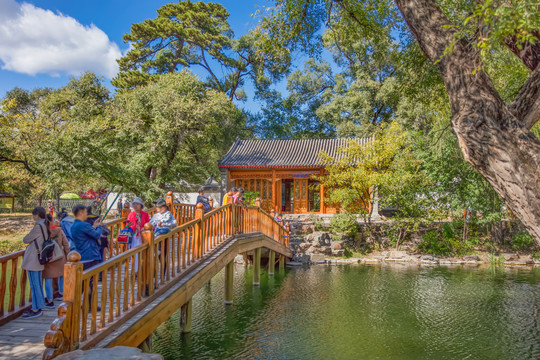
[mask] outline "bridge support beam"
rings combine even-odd
[[[255,286],[259,286],[260,284],[261,256],[261,249],[260,247],[254,250],[254,266],[253,281],[253,285]]]
[[[152,335],[151,335],[145,339],[139,346],[139,350],[140,349],[145,353],[151,353],[152,351]]]
[[[233,260],[226,265],[225,272],[225,299],[224,303],[228,305],[233,303],[233,288],[234,266],[234,260]]]
[[[280,255],[279,260],[279,269],[280,273],[284,271],[285,265],[285,257],[284,255]]]
[[[274,275],[275,271],[275,251],[271,250],[269,252],[268,275]]]
[[[180,328],[182,333],[190,333],[192,329],[192,299],[190,299],[190,300],[183,305],[182,305],[180,313]]]

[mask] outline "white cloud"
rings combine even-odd
[[[44,73],[56,76],[63,74],[78,75],[85,71],[90,71],[111,78],[118,72],[118,66],[115,60],[121,57],[121,52],[116,43],[112,42],[104,32],[94,25],[84,26],[72,17],[46,10],[27,3],[20,4],[13,0],[0,0],[0,60],[3,64],[1,69],[32,75]]]

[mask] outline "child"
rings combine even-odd
[[[164,200],[159,199],[156,204],[157,212],[153,216],[149,222],[154,228],[154,232],[156,237],[160,235],[167,234],[171,228],[177,227],[177,223],[171,212],[169,210]]]

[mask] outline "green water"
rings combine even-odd
[[[540,359],[540,269],[503,269],[499,268],[427,267],[394,264],[390,265],[326,266],[322,265],[292,269],[274,278],[262,275],[260,288],[251,286],[252,271],[240,265],[235,266],[234,306],[223,305],[223,272],[218,275],[193,298],[193,332],[186,336],[179,335],[178,314],[174,315],[156,331],[153,337],[153,351],[164,355],[165,359]]]

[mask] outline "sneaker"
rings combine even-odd
[[[35,310],[37,311],[30,310],[24,313],[23,314],[21,318],[24,319],[30,319],[38,317],[42,315],[42,311],[41,309]]]
[[[63,297],[64,296],[60,295],[55,298],[54,299],[54,300],[59,301],[63,301]]]
[[[49,302],[46,302],[45,306],[45,310],[55,310],[56,308],[56,307],[53,301]]]

